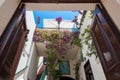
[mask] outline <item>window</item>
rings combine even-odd
[[[62,75],[70,75],[70,66],[69,61],[62,61],[59,66],[59,69]]]
[[[94,78],[93,73],[91,68],[90,63],[91,62],[87,61],[84,67],[86,76],[86,80],[94,80]]]

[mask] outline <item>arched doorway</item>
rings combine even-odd
[[[62,80],[76,80],[70,77],[64,76],[63,76],[59,79]]]

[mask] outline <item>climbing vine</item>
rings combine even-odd
[[[82,38],[83,38],[81,42],[83,44],[87,45],[87,49],[88,48],[86,52],[88,57],[89,56],[95,55],[97,58],[96,50],[94,45],[92,35],[91,37],[90,27],[89,26],[91,25],[89,25],[84,29],[83,33],[81,33]]]

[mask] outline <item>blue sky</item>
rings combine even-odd
[[[79,13],[76,11],[33,11],[35,23],[36,23],[38,15],[39,17],[40,15],[40,23],[38,25],[39,28],[43,28],[43,19],[55,19],[56,17],[60,17],[60,15],[63,19],[64,20],[71,20],[72,21],[76,15],[77,17]]]

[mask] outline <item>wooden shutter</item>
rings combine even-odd
[[[13,80],[16,69],[19,61],[22,50],[23,49],[26,38],[28,31],[26,28],[25,19],[25,5],[19,5],[19,6],[15,12],[13,16],[8,24],[6,28],[2,34],[0,38],[0,79],[5,80]]]
[[[95,10],[96,12],[96,13],[93,23],[91,30],[91,31],[94,41],[98,54],[99,57],[103,68],[106,76],[107,80],[120,80],[120,33],[116,26],[110,17],[107,12],[104,8],[105,7],[100,7],[98,4]]]

